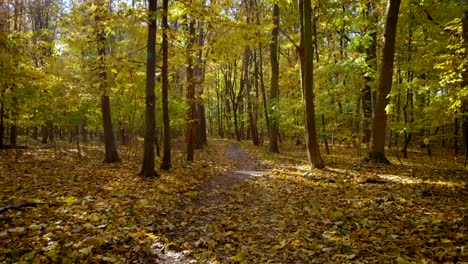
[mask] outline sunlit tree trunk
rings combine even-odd
[[[400,5],[400,0],[389,0],[387,7],[384,31],[384,42],[382,56],[382,67],[380,72],[379,83],[374,115],[372,121],[371,150],[369,154],[369,159],[374,162],[383,163],[390,163],[385,156],[385,136],[387,124],[387,117],[385,109],[388,104],[389,100],[388,96],[391,90],[394,61],[395,40],[399,9]]]
[[[280,11],[278,4],[275,4],[273,8],[273,23],[274,27],[272,31],[272,40],[270,44],[271,77],[270,96],[270,107],[271,111],[269,131],[269,151],[275,153],[279,153],[278,138],[278,128],[277,105],[279,97],[279,73],[278,50],[279,21]]]
[[[310,1],[306,0],[299,0],[300,8],[302,12],[301,17],[301,43],[303,43],[301,56],[303,56],[303,66],[301,76],[303,77],[302,84],[302,88],[304,95],[305,126],[305,139],[309,163],[311,167],[321,169],[325,167],[322,159],[320,153],[317,135],[316,131],[315,114],[313,83],[313,57],[314,49],[312,39],[312,10]]]

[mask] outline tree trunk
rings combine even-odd
[[[148,0],[148,28],[147,51],[146,80],[146,100],[145,123],[144,154],[142,168],[140,174],[142,177],[147,178],[158,176],[158,174],[155,170],[155,153],[154,151],[156,134],[155,113],[155,78],[156,46],[156,22],[157,0]]]
[[[400,4],[400,0],[389,0],[387,7],[385,27],[384,28],[384,42],[382,56],[382,66],[380,74],[377,99],[376,102],[374,116],[372,120],[371,151],[369,154],[369,159],[374,162],[383,163],[390,163],[385,156],[385,136],[387,124],[387,117],[385,109],[388,104],[389,100],[388,96],[391,90],[394,60],[395,41],[398,15]]]
[[[371,84],[375,81],[374,77],[374,73],[376,66],[377,32],[376,34],[377,18],[373,1],[369,1],[366,15],[367,19],[371,20],[370,24],[372,28],[367,28],[366,31],[370,32],[369,34],[372,39],[371,45],[366,49],[366,59],[365,59],[367,66],[370,70],[364,77],[364,85],[361,91],[362,110],[363,120],[363,132],[362,143],[369,143],[371,138],[370,121],[372,117],[372,93]]]
[[[196,95],[197,111],[197,127],[196,148],[201,149],[208,146],[207,137],[206,117],[205,108],[203,100],[203,95],[204,91],[203,84],[205,71],[203,66],[203,57],[204,35],[203,26],[201,22],[199,22],[198,44],[197,42],[199,50],[197,58],[197,64],[195,68],[195,76],[197,96]]]
[[[329,145],[328,143],[327,134],[325,126],[326,126],[325,122],[325,118],[323,113],[321,116],[322,126],[322,133],[324,144],[325,144],[326,152],[327,155],[330,155]]]
[[[99,87],[102,93],[101,100],[101,108],[103,120],[105,152],[105,156],[104,163],[111,163],[120,162],[121,160],[117,150],[116,142],[113,130],[111,111],[110,98],[107,91],[107,82],[106,59],[106,40],[104,24],[101,16],[106,12],[107,8],[105,4],[100,1],[100,2],[96,11],[95,19],[97,32],[96,33],[97,41],[98,63],[98,67]]]
[[[12,146],[16,146],[17,142],[17,126],[14,124],[13,123],[10,127],[10,145]],[[12,122],[14,122],[17,120],[13,119]]]
[[[104,130],[105,157],[104,163],[111,163],[120,162],[121,160],[117,150],[115,138],[113,131],[111,116],[110,99],[108,95],[101,95],[101,109],[103,118]]]
[[[462,119],[462,130],[465,148],[465,159],[464,166],[466,167],[467,163],[468,153],[468,98],[465,97],[462,101],[461,109]],[[465,60],[468,61],[468,11],[465,11],[464,14],[462,28],[463,26],[463,38],[464,40],[463,45],[465,49]],[[463,79],[461,85],[465,90],[468,85],[468,70],[465,63],[465,68],[462,74]]]
[[[47,125],[42,125],[41,128],[41,143],[43,144],[47,144],[48,140],[48,129]]]
[[[458,143],[459,125],[459,120],[457,116],[454,120],[454,151],[454,155],[457,156],[458,156],[459,152]]]
[[[4,120],[4,103],[2,100],[0,108],[0,148],[3,148],[4,142],[4,135],[5,131]],[[2,92],[2,96],[3,98],[3,94]]]
[[[278,50],[279,21],[280,10],[278,4],[275,4],[273,8],[273,23],[274,27],[272,31],[272,40],[270,44],[271,75],[270,98],[270,107],[271,111],[269,131],[269,151],[275,153],[279,153],[278,138],[278,126],[277,107],[279,96],[279,89],[278,85],[279,81],[279,73]]]
[[[320,153],[317,135],[316,131],[315,114],[313,83],[313,57],[314,49],[312,41],[312,27],[311,23],[312,19],[312,15],[311,2],[307,0],[299,0],[299,4],[302,8],[301,9],[301,41],[303,44],[302,48],[303,52],[300,56],[303,56],[303,66],[301,75],[304,79],[302,81],[302,88],[304,95],[305,127],[305,138],[309,164],[311,165],[311,168],[316,168],[321,169],[325,167],[322,159]]]
[[[163,0],[162,29],[162,94],[162,100],[163,122],[163,148],[163,157],[161,165],[161,170],[168,170],[172,167],[171,156],[171,134],[169,113],[168,92],[169,87],[168,72],[168,32],[169,28],[168,23],[168,0]]]
[[[189,105],[189,109],[187,115],[186,143],[186,150],[187,154],[186,159],[188,161],[194,161],[194,156],[197,127],[196,121],[197,113],[195,97],[195,82],[194,78],[193,57],[193,47],[195,39],[195,21],[193,17],[191,17],[189,23],[188,28],[189,34],[187,47],[186,52],[187,50],[187,69],[186,67],[187,75],[187,84],[186,99]],[[187,19],[188,22],[188,16]]]
[[[250,53],[250,48],[246,47],[245,53],[247,53],[246,57],[249,57],[249,59],[245,59],[249,62],[246,66],[245,64],[244,75],[244,80],[246,84],[247,104],[247,109],[249,117],[249,125],[252,142],[255,146],[259,146],[259,142],[257,126],[256,116],[254,112],[255,109],[254,104],[255,106],[254,100],[251,95],[251,88],[252,84],[249,75]]]

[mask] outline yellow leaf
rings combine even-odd
[[[404,258],[405,257],[400,256],[398,257],[397,258],[397,263],[400,264],[409,264],[412,263]]]
[[[83,248],[78,251],[83,255],[87,255],[92,252],[92,250],[93,246],[88,246],[90,247]]]
[[[236,262],[240,262],[244,261],[247,256],[244,252],[241,251],[237,253],[236,256],[234,256],[233,260]]]
[[[73,205],[76,201],[77,199],[75,197],[71,196],[67,198],[66,197],[65,201],[69,207],[70,206]]]

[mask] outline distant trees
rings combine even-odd
[[[10,0],[0,3],[1,26],[0,37],[0,139],[1,147],[11,147],[32,138],[35,145],[62,141],[67,137],[72,141],[80,134],[83,140],[104,143],[105,162],[119,161],[122,157],[142,154],[141,138],[145,136],[146,153],[151,153],[149,133],[162,140],[164,149],[160,168],[166,170],[172,167],[171,148],[186,140],[186,160],[194,160],[197,149],[207,146],[207,136],[229,137],[240,141],[249,140],[255,145],[268,145],[268,150],[275,153],[280,151],[282,143],[293,140],[300,146],[304,135],[311,165],[318,168],[323,166],[319,143],[344,144],[358,148],[364,143],[370,143],[370,160],[386,162],[385,146],[401,149],[404,157],[411,155],[406,149],[416,146],[426,147],[430,155],[430,146],[437,145],[456,151],[466,144],[466,83],[464,31],[465,14],[460,1],[391,1],[384,31],[378,25],[383,24],[386,0],[340,1],[319,1],[310,6],[304,0],[292,3],[249,0],[239,2],[194,0],[187,2],[162,2],[163,12],[156,12],[155,19],[161,19],[162,30],[154,33],[155,38],[161,37],[161,45],[151,52],[147,52],[147,5],[137,1],[71,1],[69,8],[62,8],[62,3],[53,0],[41,1]],[[153,95],[141,87],[151,88],[150,75],[155,77]],[[161,125],[148,132],[153,119]],[[148,54],[155,58],[154,69],[146,69],[152,63]],[[150,108],[160,109],[151,118]],[[395,13],[398,2],[401,8]]]

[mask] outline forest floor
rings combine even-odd
[[[331,145],[331,155],[323,155],[327,168],[323,170],[309,170],[303,146],[283,145],[280,154],[271,154],[249,142],[241,143],[214,139],[209,141],[209,148],[196,153],[196,162],[186,163],[182,151],[173,151],[174,169],[161,173],[161,178],[143,179],[137,176],[140,166],[140,158],[126,157],[121,164],[101,164],[102,152],[94,147],[83,147],[84,158],[78,159],[74,149],[40,149],[8,150],[0,153],[0,207],[11,205],[16,208],[0,210],[0,262],[67,263],[87,262],[120,263],[364,263],[468,263],[468,191],[466,185],[468,173],[462,166],[463,162],[442,151],[435,151],[432,157],[416,150],[409,153],[410,159],[396,159],[389,150],[389,158],[393,165],[381,166],[360,161],[357,149]]]

